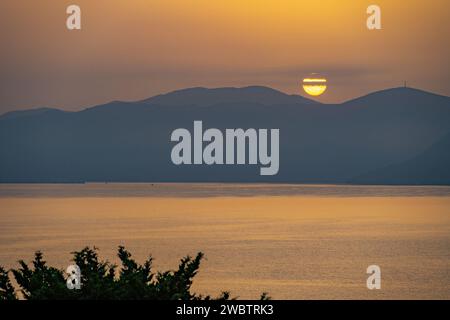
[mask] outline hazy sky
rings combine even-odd
[[[290,93],[303,93],[300,88],[300,79],[312,72],[320,72],[329,79],[329,89],[317,100],[325,102],[338,102],[379,89],[402,85],[404,79],[411,86],[450,96],[450,0],[320,0],[99,0],[1,0],[0,7],[0,113],[11,110],[45,106],[76,110],[113,100],[136,100],[181,88],[197,86],[215,87],[226,86],[266,85]],[[382,31],[369,31],[366,27],[366,7],[371,4],[378,4],[382,10]],[[71,4],[80,5],[82,12],[82,31],[69,31],[66,27],[66,7]]]

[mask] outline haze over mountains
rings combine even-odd
[[[75,182],[98,181],[142,182],[156,181],[275,182],[323,183],[430,184],[450,184],[449,164],[450,136],[450,98],[411,88],[396,88],[380,91],[340,104],[322,104],[297,95],[288,95],[270,88],[257,86],[241,88],[191,88],[153,97],[139,102],[113,102],[77,112],[66,112],[54,109],[41,109],[9,113],[0,117],[0,182]],[[192,129],[193,120],[202,120],[205,128],[280,128],[280,171],[276,176],[259,176],[259,166],[239,165],[187,165],[177,166],[171,163],[170,152],[175,143],[170,141],[170,133],[177,128]]]

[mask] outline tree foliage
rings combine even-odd
[[[48,266],[43,259],[43,255],[40,251],[36,252],[31,269],[23,260],[19,261],[19,268],[10,270],[20,288],[21,296],[28,300],[55,300],[59,299],[68,300],[184,300],[212,300],[211,296],[202,296],[191,292],[192,280],[197,274],[204,254],[200,252],[194,257],[187,256],[181,259],[177,270],[153,273],[152,268],[152,257],[150,256],[143,264],[139,264],[131,257],[131,253],[121,245],[118,249],[118,256],[121,262],[121,268],[106,261],[100,261],[98,255],[98,249],[86,247],[80,251],[73,252],[73,261],[81,270],[81,288],[77,290],[67,288],[66,281],[68,275],[62,270]],[[14,300],[18,298],[7,272],[0,266],[0,300]],[[224,300],[232,299],[229,292],[225,291],[215,299]],[[264,292],[260,299],[265,300],[270,299]]]

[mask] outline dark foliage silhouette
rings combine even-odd
[[[200,252],[194,257],[187,256],[181,260],[177,270],[153,273],[152,268],[152,260],[151,256],[141,265],[131,258],[131,253],[122,246],[118,247],[118,256],[121,262],[120,268],[106,261],[99,260],[97,247],[91,248],[87,247],[79,251],[72,252],[74,263],[79,266],[81,273],[81,288],[77,290],[67,288],[66,283],[67,274],[63,271],[47,265],[43,258],[42,252],[36,252],[31,269],[23,260],[19,261],[20,268],[10,270],[20,288],[21,296],[28,300],[127,300],[227,300],[232,299],[230,293],[225,291],[215,298],[196,294],[191,292],[191,286],[200,266],[204,254]],[[18,297],[8,275],[8,271],[0,266],[0,300],[16,300]],[[266,300],[271,298],[264,292],[259,299]]]

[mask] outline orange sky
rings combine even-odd
[[[73,1],[53,0],[2,0],[0,4],[0,112],[42,106],[74,110],[113,100],[138,100],[160,93],[186,87],[201,86],[212,87],[227,86],[266,85],[290,93],[303,93],[300,88],[301,78],[312,72],[320,72],[328,78],[329,90],[317,100],[325,102],[339,102],[366,93],[388,87],[399,86],[406,80],[412,86],[450,96],[450,65],[449,60],[450,0],[324,0],[320,1],[282,0],[80,0]],[[66,6],[77,3],[82,9],[82,31],[68,31],[65,26]],[[371,4],[378,4],[382,9],[382,31],[369,31],[366,27],[366,7]]]

